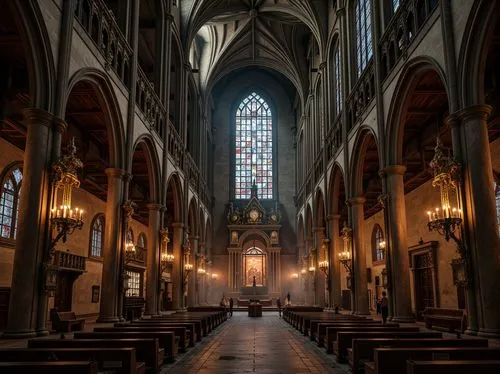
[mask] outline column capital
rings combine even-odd
[[[107,176],[109,177],[122,178],[126,173],[126,171],[122,169],[118,168],[114,168],[110,167],[111,168],[107,168],[104,170]]]
[[[63,119],[55,116],[53,117],[53,121],[55,128],[56,132],[57,132],[60,134],[64,133],[67,130],[68,126],[67,122]]]
[[[345,201],[351,206],[356,205],[362,205],[366,202],[366,198],[362,196],[358,196],[360,197],[353,197]]]
[[[404,175],[404,174],[406,170],[406,166],[402,165],[389,165],[379,171],[379,176],[381,177],[385,177],[395,175]]]
[[[183,228],[184,228],[184,223],[180,222],[174,222],[173,224],[172,222],[172,227],[176,229]]]
[[[149,211],[159,211],[161,210],[163,206],[161,204],[153,203],[149,203],[145,205]]]
[[[470,120],[478,119],[483,120],[487,120],[493,109],[490,105],[475,105],[463,109],[456,112],[451,115],[456,116],[463,122]]]
[[[25,108],[22,113],[25,121],[29,124],[43,125],[51,129],[53,122],[54,115],[42,109],[33,107],[31,108]]]
[[[340,214],[329,214],[331,215],[327,215],[326,220],[329,221],[340,220],[341,216]]]

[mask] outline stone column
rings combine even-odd
[[[182,247],[183,237],[183,233],[184,223],[172,223],[173,231],[173,249],[174,261],[172,267],[171,279],[172,283],[172,307],[174,310],[178,310],[182,309],[184,305],[183,300],[183,268],[182,270],[183,262],[183,254]]]
[[[326,287],[324,274],[319,268],[319,262],[323,260],[322,245],[323,240],[325,236],[325,227],[316,227],[313,229],[315,238],[314,237],[316,252],[315,261],[316,273],[315,271],[316,289],[316,293],[315,297],[317,305],[321,306],[325,306],[325,287]]]
[[[108,179],[108,186],[105,218],[104,246],[103,251],[104,262],[103,264],[101,293],[100,314],[97,322],[116,322],[119,320],[117,312],[121,306],[118,303],[118,294],[120,287],[118,283],[120,278],[121,266],[121,252],[122,244],[120,239],[121,227],[121,205],[123,194],[123,177],[127,174],[124,170],[116,168],[105,168]]]
[[[365,315],[369,315],[369,308],[367,284],[366,265],[366,256],[364,236],[364,209],[365,197],[353,197],[348,201],[351,207],[353,238],[353,275],[352,282],[354,314]]]
[[[197,286],[198,280],[198,269],[199,265],[198,258],[198,248],[199,236],[192,236],[191,239],[191,243],[192,245],[190,257],[193,265],[193,270],[189,277],[188,286],[188,306],[195,306],[196,304],[198,288]]]
[[[390,242],[391,268],[392,270],[390,280],[394,307],[392,321],[397,322],[414,322],[411,307],[409,261],[407,235],[407,224],[405,204],[404,185],[404,174],[407,167],[400,165],[391,165],[383,169],[381,173],[386,179],[389,200],[386,207],[388,215],[388,222],[390,226],[390,230],[385,230],[390,232]]]
[[[329,254],[329,260],[330,266],[329,270],[330,284],[330,296],[331,306],[341,305],[341,280],[340,263],[338,259],[338,255],[342,250],[342,241],[339,235],[340,229],[339,221],[341,216],[337,214],[327,216],[330,226],[330,234],[331,236],[329,246],[330,251]]]
[[[39,292],[42,288],[45,281],[42,270],[41,263],[45,250],[45,235],[49,209],[48,205],[49,191],[48,184],[50,163],[51,133],[53,116],[44,110],[33,108],[26,108],[23,113],[25,122],[27,126],[27,136],[24,156],[22,192],[20,196],[19,209],[12,282],[7,328],[2,337],[7,338],[26,338],[36,336],[35,331],[37,323],[37,307]]]
[[[471,275],[476,293],[476,300],[479,328],[479,335],[500,338],[500,285],[500,247],[498,231],[496,220],[496,210],[491,159],[487,126],[487,119],[493,108],[486,105],[478,105],[456,112],[461,121],[463,129],[462,150],[464,177],[464,192],[466,197],[465,208],[465,217],[470,239],[469,258],[473,274]]]
[[[147,260],[146,262],[147,266],[146,277],[147,281],[146,286],[146,307],[145,314],[151,315],[157,313],[159,300],[158,299],[159,294],[158,290],[160,273],[159,275],[159,238],[161,205],[157,204],[148,204],[147,207],[149,211],[149,223],[148,225],[149,233],[147,253]]]

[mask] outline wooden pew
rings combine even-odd
[[[186,334],[188,341],[190,347],[194,346],[195,342],[201,340],[201,339],[196,332],[196,327],[194,323],[174,322],[160,322],[157,324],[149,324],[137,323],[134,322],[130,323],[115,323],[114,328],[141,329],[145,331],[162,331],[158,329],[163,329],[167,330],[172,327],[181,327],[186,329]],[[94,328],[94,331],[108,331],[106,330],[100,330],[103,329],[110,329],[108,328]]]
[[[416,327],[393,327],[381,325],[376,327],[365,327],[361,326],[347,327],[338,326],[332,327],[327,327],[325,337],[326,342],[325,346],[328,354],[333,352],[333,346],[337,339],[337,333],[340,332],[388,332],[392,333],[403,332],[418,332],[420,328]]]
[[[164,357],[164,349],[159,347],[158,339],[54,339],[41,338],[37,339],[28,339],[28,348],[131,348],[135,348],[137,360],[145,363],[147,372],[156,373],[160,373],[160,367],[163,363]]]
[[[346,362],[348,355],[348,349],[352,347],[353,339],[364,338],[402,338],[421,339],[442,338],[442,332],[428,331],[416,331],[411,332],[403,331],[388,332],[384,331],[372,332],[374,331],[365,332],[361,331],[357,332],[349,331],[345,331],[337,333],[337,339],[333,344],[333,352],[337,357],[337,362]],[[404,328],[400,328],[401,331]]]
[[[494,360],[500,358],[500,348],[468,347],[437,347],[415,348],[376,348],[374,351],[374,362],[365,362],[365,374],[397,374],[404,373],[406,366],[406,361],[411,359],[420,361],[441,360]]]
[[[318,346],[321,347],[324,345],[324,338],[326,334],[326,330],[328,327],[339,326],[357,326],[376,327],[382,325],[381,321],[374,321],[366,320],[368,321],[359,320],[361,321],[351,320],[339,320],[335,321],[328,322],[326,321],[322,321],[316,325],[316,333],[312,335],[316,341]],[[398,327],[400,325],[395,323],[385,325],[388,326]]]
[[[135,348],[0,348],[0,362],[18,362],[31,361],[35,362],[52,361],[97,361],[100,372],[111,368],[117,374],[144,374],[146,367],[144,363],[136,361],[136,353]]]
[[[85,324],[85,319],[77,319],[74,312],[54,312],[53,317],[52,327],[58,332],[62,332],[83,331]]]
[[[480,372],[482,374],[498,374],[500,371],[500,360],[482,361],[466,361],[462,360],[448,361],[416,361],[410,360],[407,362],[406,373],[410,374],[470,374],[476,371]]]
[[[172,324],[181,323],[187,323],[195,325],[195,331],[198,341],[200,341],[203,335],[203,331],[201,321],[197,320],[190,320],[182,319],[176,320],[173,319],[169,320],[137,320],[128,324],[131,326],[168,326]]]
[[[95,332],[160,332],[167,332],[169,331],[174,332],[175,336],[179,339],[178,348],[179,352],[185,352],[190,345],[190,334],[185,326],[174,326],[176,325],[162,327],[154,326],[136,327],[132,326],[128,326],[124,324],[126,326],[104,327],[96,327],[92,330]]]
[[[488,339],[441,339],[441,333],[437,332],[436,338],[421,338],[421,335],[408,338],[402,338],[398,339],[392,338],[359,338],[353,333],[344,333],[338,334],[337,344],[340,345],[343,338],[348,339],[352,342],[352,348],[347,348],[349,364],[353,372],[356,372],[364,367],[364,362],[369,361],[374,361],[374,349],[381,347],[409,347],[407,348],[416,347],[488,347]],[[424,332],[420,332],[419,334],[424,334]],[[348,334],[352,336],[344,336]]]
[[[212,330],[210,322],[207,318],[202,318],[191,316],[182,316],[175,314],[167,317],[159,318],[145,319],[135,322],[146,323],[150,323],[155,324],[153,323],[170,322],[189,322],[199,324],[201,325],[200,331],[196,331],[202,336],[207,336]]]
[[[178,342],[177,344],[175,333],[171,331],[159,331],[155,332],[74,332],[74,339],[158,339],[159,347],[164,349],[164,362],[174,362],[178,352]]]
[[[97,362],[83,361],[62,361],[40,362],[0,362],[0,373],[5,374],[26,374],[30,373],[43,374],[98,374],[98,367]]]
[[[302,331],[306,336],[308,335],[312,336],[311,340],[313,340],[316,333],[317,328],[317,324],[323,322],[337,322],[335,321],[344,322],[358,322],[362,323],[368,321],[368,323],[372,323],[374,321],[370,319],[365,319],[351,318],[351,316],[339,316],[335,317],[335,315],[330,315],[326,316],[323,316],[319,318],[315,318],[303,317],[303,322]],[[375,323],[380,324],[378,321]]]

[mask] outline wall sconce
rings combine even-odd
[[[315,262],[315,248],[313,248],[311,247],[309,251],[309,267],[308,269],[311,274],[315,272],[316,271]]]
[[[174,260],[174,255],[168,253],[168,245],[170,241],[168,234],[169,234],[168,230],[168,226],[167,228],[162,228],[160,231],[161,240],[162,246],[160,262],[160,278],[162,273],[166,271],[168,267],[172,265]]]
[[[307,270],[304,268],[301,269],[301,274],[304,275],[307,273]]]
[[[351,247],[352,233],[352,229],[347,226],[346,222],[344,222],[344,226],[341,233],[343,239],[344,245],[343,251],[339,253],[339,260],[343,265],[348,273],[352,275],[352,260]]]
[[[328,276],[328,272],[329,264],[327,260],[324,260],[319,262],[319,270],[326,276]]]
[[[292,279],[298,279],[299,278],[299,274],[297,273],[292,273],[291,275]]]
[[[329,239],[325,238],[324,238],[322,242],[321,248],[322,250],[322,255],[324,260],[320,261],[318,265],[320,271],[328,278],[328,271],[329,267],[328,254],[327,250],[328,248]]]
[[[127,264],[133,260],[135,256],[136,249],[134,244],[131,240],[127,240],[126,244],[125,245],[125,264]]]
[[[212,273],[211,278],[212,276],[212,279],[216,281],[218,278],[218,274],[216,273]]]
[[[83,164],[81,160],[76,157],[76,150],[75,141],[74,137],[65,149],[65,154],[53,166],[54,177],[55,181],[53,189],[53,201],[50,216],[50,220],[52,227],[56,229],[57,233],[56,237],[52,241],[49,250],[49,257],[51,260],[57,243],[61,238],[64,244],[67,240],[67,236],[72,234],[77,229],[81,229],[83,225],[83,211],[77,207],[72,208],[72,192],[73,188],[79,188],[80,182],[77,176],[77,169],[82,168]]]

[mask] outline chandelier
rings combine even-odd
[[[169,236],[168,227],[160,230],[161,242],[162,246],[160,262],[160,275],[173,263],[174,259],[174,255],[168,253],[168,245],[170,241]]]
[[[327,244],[329,241],[329,240],[325,238],[322,243],[321,247],[323,255],[324,260],[320,261],[318,265],[319,270],[327,277],[328,277],[329,262],[327,259]]]
[[[350,275],[352,272],[352,257],[351,250],[352,232],[352,228],[348,227],[346,222],[344,222],[344,226],[341,231],[341,235],[343,239],[343,251],[339,253],[339,260],[345,268]]]
[[[82,168],[84,163],[76,156],[75,138],[73,138],[65,149],[65,154],[53,166],[55,182],[54,184],[52,209],[50,213],[50,220],[52,227],[56,230],[57,234],[52,241],[50,248],[50,257],[52,257],[57,242],[62,239],[63,244],[67,241],[67,236],[72,234],[77,229],[81,229],[83,225],[83,210],[77,207],[72,207],[72,190],[81,186],[77,176],[77,169]]]

